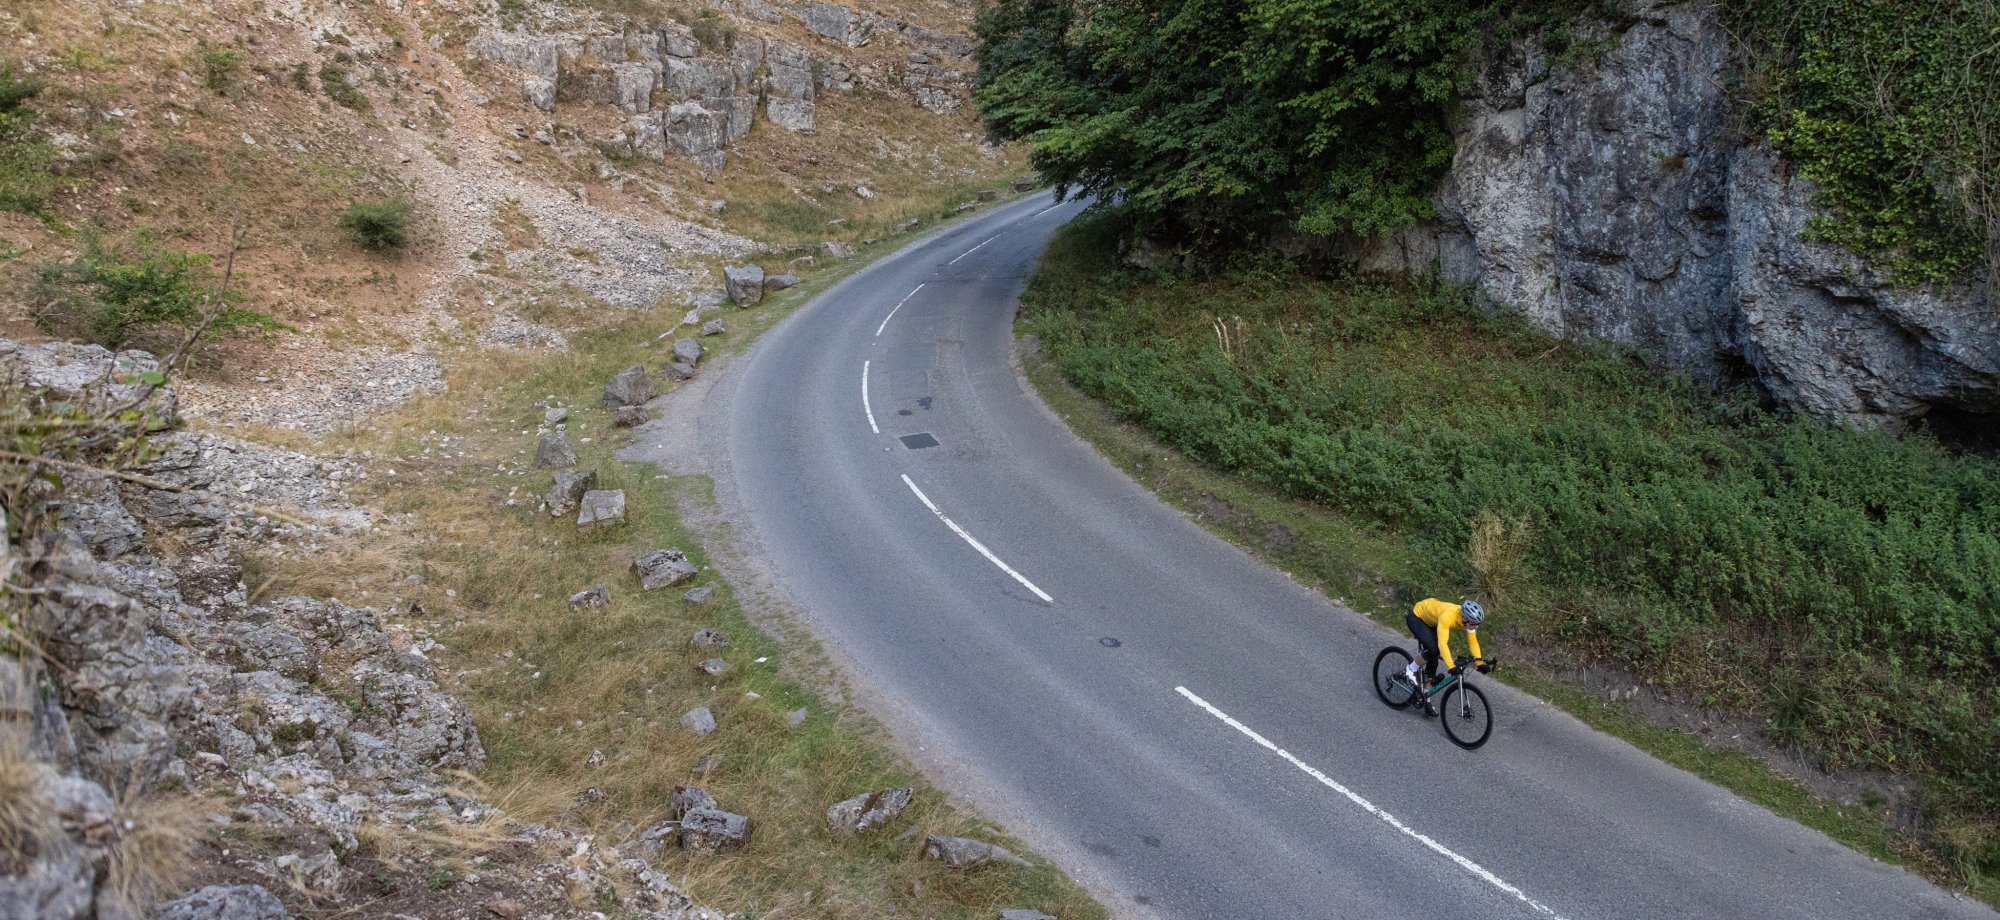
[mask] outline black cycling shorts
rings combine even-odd
[[[1431,677],[1436,675],[1441,656],[1437,643],[1436,628],[1426,623],[1413,612],[1406,615],[1406,624],[1422,650],[1427,664],[1427,672]]]

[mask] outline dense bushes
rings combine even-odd
[[[143,230],[115,238],[88,226],[79,231],[81,250],[71,261],[44,264],[35,291],[37,324],[53,334],[86,339],[117,351],[137,335],[164,328],[190,331],[202,323],[220,289],[207,255],[190,253],[165,245]],[[282,328],[282,324],[266,314],[237,306],[243,296],[233,290],[223,295],[224,303],[209,322],[205,333],[218,336],[235,331]]]
[[[366,249],[379,252],[400,249],[407,244],[409,227],[412,217],[412,203],[401,195],[375,201],[355,202],[341,215],[340,225],[350,231],[359,245]]]
[[[40,213],[46,205],[48,198],[63,182],[49,170],[56,154],[53,147],[32,137],[30,132],[37,119],[37,113],[26,104],[43,90],[39,82],[17,75],[13,63],[0,60],[0,209],[28,213]]]
[[[2000,88],[1987,61],[2000,28],[2000,6],[1981,0],[1940,0],[1922,5],[1921,16],[1900,0],[1731,0],[1722,7],[1753,48],[1748,87],[1754,122],[1819,189],[1818,202],[1830,211],[1808,229],[1815,235],[1877,258],[1903,280],[1941,281],[1982,262],[2000,269]]]
[[[1987,671],[2000,650],[2000,469],[1989,461],[1951,456],[1927,439],[1836,429],[1774,414],[1641,369],[1619,350],[1551,341],[1513,321],[1485,317],[1459,290],[1308,281],[1268,266],[1218,282],[1137,282],[1094,260],[1109,244],[1103,224],[1059,241],[1029,292],[1030,326],[1071,380],[1188,455],[1341,511],[1359,524],[1400,534],[1420,591],[1448,593],[1473,588],[1467,544],[1482,514],[1530,522],[1521,602],[1500,617],[1530,638],[1621,659],[1693,699],[1771,717],[1774,731],[1835,763],[1918,770],[1941,780],[1940,791],[2000,807],[2000,768],[1989,755],[2000,743],[2000,700]]]

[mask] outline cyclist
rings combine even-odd
[[[1421,690],[1436,680],[1438,660],[1441,655],[1445,667],[1455,672],[1458,667],[1449,649],[1449,630],[1455,627],[1465,629],[1468,645],[1478,670],[1485,674],[1491,667],[1485,663],[1475,632],[1485,618],[1485,610],[1478,602],[1470,600],[1454,604],[1434,598],[1427,598],[1416,603],[1406,618],[1406,624],[1421,647],[1421,672],[1418,661],[1411,661],[1406,670],[1406,677]],[[1423,711],[1427,716],[1436,714],[1428,700],[1422,700]]]

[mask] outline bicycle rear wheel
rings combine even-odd
[[[1480,747],[1488,740],[1492,727],[1492,713],[1484,694],[1477,688],[1461,681],[1446,689],[1442,696],[1440,708],[1440,720],[1449,739],[1459,747],[1470,750]]]
[[[1392,646],[1382,650],[1375,659],[1373,673],[1373,685],[1376,693],[1383,703],[1395,709],[1402,709],[1410,705],[1416,689],[1407,681],[1405,674],[1407,667],[1413,660],[1410,654],[1402,648]]]

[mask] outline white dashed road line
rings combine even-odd
[[[862,378],[862,399],[865,411],[872,433],[879,434],[879,428],[872,413],[869,394],[869,378],[870,362],[865,360]]]
[[[987,559],[1029,590],[1046,603],[1053,604],[1053,598],[1000,559],[986,547],[948,517],[934,504],[925,495],[906,473],[901,478],[922,503],[955,533],[967,542]]]
[[[905,303],[925,286],[926,283],[921,283],[901,300],[898,303],[883,320],[876,331],[875,335],[879,337],[886,328],[889,321],[901,307]]]
[[[1393,815],[1381,809],[1217,708],[1184,687],[1176,687],[1176,692],[1266,749],[1272,751],[1322,784],[1337,792],[1368,813],[1379,818],[1398,831],[1451,860],[1470,873],[1522,902],[1544,916],[1558,920],[1563,920],[1554,910],[1532,899],[1523,892],[1474,862],[1408,826]]]
[[[955,264],[970,255],[997,238],[999,234],[998,233],[968,250],[952,260],[947,264]]]

